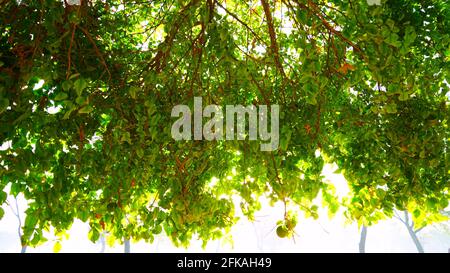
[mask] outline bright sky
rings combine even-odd
[[[299,216],[299,222],[295,230],[297,235],[294,239],[279,239],[275,232],[276,223],[283,215],[284,208],[281,204],[271,207],[265,201],[260,212],[256,213],[255,222],[250,222],[243,217],[233,228],[231,234],[235,245],[230,244],[226,238],[211,242],[207,245],[206,249],[202,249],[200,241],[193,241],[191,246],[187,249],[174,247],[166,236],[159,235],[151,245],[143,242],[132,243],[130,252],[148,252],[152,253],[171,252],[358,252],[359,232],[357,224],[347,224],[341,210],[332,220],[328,218],[326,209],[319,211],[319,220],[307,219]],[[368,229],[366,252],[417,252],[415,247],[406,229],[398,219],[392,219],[383,221]],[[69,239],[62,242],[61,252],[101,252],[103,248],[101,241],[94,244],[88,240],[87,235],[89,228],[88,224],[80,221],[76,221],[69,233]],[[450,222],[445,225],[437,225],[423,229],[419,234],[419,238],[426,252],[442,252],[447,253],[450,246]],[[18,234],[18,222],[10,207],[3,205],[5,216],[0,222],[0,252],[20,252],[20,246]],[[340,196],[345,196],[348,192],[345,180],[340,174],[334,174],[332,166],[327,165],[324,170],[324,175],[335,185]],[[28,248],[26,252],[53,252],[54,241],[50,240],[39,248]],[[123,252],[124,248],[120,245],[111,248],[106,245],[103,252]],[[23,223],[26,203],[24,199],[19,197],[19,206]],[[14,198],[9,197],[8,201],[15,208]]]

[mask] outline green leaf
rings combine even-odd
[[[441,199],[439,204],[441,208],[442,209],[446,209],[449,204],[449,200],[445,197]]]
[[[81,75],[79,74],[81,73],[77,73],[72,75],[69,77],[69,80],[71,80]]]
[[[126,131],[124,132],[123,133],[121,139],[122,142],[126,142],[124,141],[128,142],[131,146],[132,144],[130,132]]]
[[[7,108],[9,105],[9,100],[5,98],[4,99],[0,99],[0,113],[2,113],[7,110]]]
[[[133,99],[136,99],[137,93],[139,90],[139,88],[134,86],[130,87],[129,91],[130,95]]]
[[[387,104],[385,107],[386,112],[390,114],[394,114],[397,113],[397,105],[394,103],[389,103],[391,104]]]
[[[161,225],[159,225],[155,226],[155,227],[152,232],[152,233],[156,235],[161,233],[162,232],[162,228]]]
[[[426,205],[427,209],[432,210],[434,210],[436,205],[438,202],[435,198],[431,198],[426,200]]]
[[[386,22],[386,23],[389,27],[391,31],[394,29],[395,23],[392,19],[388,19]]]
[[[82,105],[86,103],[87,99],[84,97],[81,96],[77,97],[75,101],[78,105]]]
[[[74,88],[78,96],[81,96],[82,92],[88,85],[87,81],[85,79],[81,78],[80,78],[76,80],[74,84]]]
[[[80,23],[80,18],[78,17],[76,12],[71,12],[69,15],[69,22],[76,25]]]
[[[136,151],[137,154],[139,158],[143,158],[144,154],[144,153],[143,149],[138,148]]]
[[[41,240],[41,235],[37,232],[36,232],[33,237],[31,241],[30,242],[31,245],[33,246],[37,246]]]
[[[89,216],[87,211],[84,209],[82,209],[79,213],[79,219],[84,222],[86,222],[88,220],[88,216]]]
[[[55,101],[59,101],[64,100],[68,98],[68,95],[66,93],[62,92],[61,92],[57,94],[54,99]]]
[[[0,190],[0,205],[4,203],[6,201],[7,197],[7,193],[3,191]]]
[[[94,110],[92,106],[88,105],[83,107],[77,112],[81,114],[86,114],[90,113]]]
[[[99,239],[100,235],[99,231],[96,229],[92,228],[88,233],[88,237],[90,241],[94,243]]]
[[[63,117],[63,120],[67,120],[70,116],[72,112],[76,109],[74,106],[72,106],[68,109],[70,110],[67,110]]]
[[[72,82],[69,80],[65,80],[62,84],[62,89],[65,91],[69,91],[72,86]]]
[[[62,247],[61,243],[58,241],[54,244],[53,248],[53,252],[56,253],[60,252],[60,251]]]
[[[21,191],[21,186],[17,181],[16,183],[12,183],[11,186],[10,190],[10,194],[16,197]]]
[[[450,58],[450,49],[446,50],[445,51],[445,56],[448,58]]]
[[[405,101],[409,99],[409,94],[406,92],[402,92],[401,94],[400,92],[399,99],[401,101]]]
[[[289,144],[291,140],[292,132],[289,128],[285,127],[288,129],[284,130],[283,135],[280,141],[280,146],[281,150],[286,151],[287,151],[288,147]]]
[[[317,105],[317,102],[316,95],[310,95],[306,97],[306,102],[311,105]]]
[[[116,240],[117,239],[113,236],[115,235],[111,235],[107,237],[107,245],[111,247],[113,247]]]
[[[4,215],[4,211],[3,208],[0,207],[0,221],[2,219]]]
[[[30,215],[28,213],[25,219],[25,227],[28,228],[32,229],[35,228],[36,224],[37,224],[38,220],[34,215]]]

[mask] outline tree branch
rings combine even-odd
[[[286,77],[283,67],[280,61],[279,49],[278,47],[276,35],[273,23],[273,20],[269,5],[267,1],[265,0],[261,0],[261,4],[262,4],[267,22],[268,29],[271,42],[271,50],[274,56],[275,64],[277,68],[281,73],[284,78]]]
[[[397,211],[394,210],[394,217],[399,220],[406,225],[405,221],[398,215]]]
[[[111,79],[111,74],[106,63],[104,58],[103,57],[94,40],[88,31],[84,28],[78,25],[76,25],[85,35],[91,43],[93,46],[96,53],[102,64],[105,68],[109,76],[109,79]]]
[[[237,17],[237,15],[236,15],[223,6],[223,5],[216,0],[215,1],[215,3],[221,8],[229,15],[232,17],[242,25],[254,35],[256,39],[258,39],[261,43],[265,44],[265,43],[259,35],[251,28],[247,24]]]
[[[298,0],[294,0],[295,3],[301,8],[305,10],[307,10],[313,13],[322,23],[325,28],[338,37],[343,41],[352,47],[356,53],[357,53],[365,60],[367,59],[363,52],[362,51],[359,46],[358,46],[347,38],[339,31],[334,28],[330,24],[324,17],[321,13],[320,9],[312,1],[308,1],[309,7],[303,3],[299,3],[299,1]]]
[[[178,19],[174,24],[162,44],[165,44],[166,47],[164,51],[160,49],[150,63],[141,73],[145,71],[146,69],[150,68],[155,69],[158,73],[164,68],[166,63],[166,59],[170,52],[172,48],[175,37],[184,22],[187,15],[187,11],[188,11],[190,7],[196,5],[200,0],[193,0],[184,7],[183,7],[179,14]]]
[[[407,225],[409,226],[407,227],[411,227],[411,225],[409,223],[409,215],[407,211],[405,210],[404,212],[405,222],[403,222]]]
[[[415,230],[413,231],[416,233],[420,232],[421,230],[425,228],[425,226],[422,227]]]

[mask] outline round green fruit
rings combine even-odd
[[[288,236],[288,232],[289,233],[287,228],[281,225],[277,227],[276,232],[278,237],[282,238],[286,238]]]

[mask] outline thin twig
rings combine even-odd
[[[249,24],[247,24],[240,19],[233,13],[226,8],[216,0],[215,1],[215,3],[221,8],[229,15],[232,17],[242,25],[254,35],[256,39],[258,39],[262,44],[266,44],[265,43],[261,37],[257,34],[256,34],[254,30],[247,25]]]
[[[76,25],[85,35],[91,43],[93,46],[96,53],[96,54],[101,61],[107,72],[109,76],[109,81],[111,78],[111,74],[105,61],[95,42],[90,34],[87,30],[82,27],[78,25]]]
[[[343,41],[349,45],[365,60],[367,60],[367,58],[362,51],[359,46],[358,46],[347,38],[339,31],[334,28],[330,24],[324,17],[321,13],[320,9],[311,1],[308,1],[309,7],[301,2],[300,4],[298,0],[294,0],[295,3],[301,8],[305,10],[311,11],[322,23],[325,27],[326,28],[335,35],[337,36]]]

